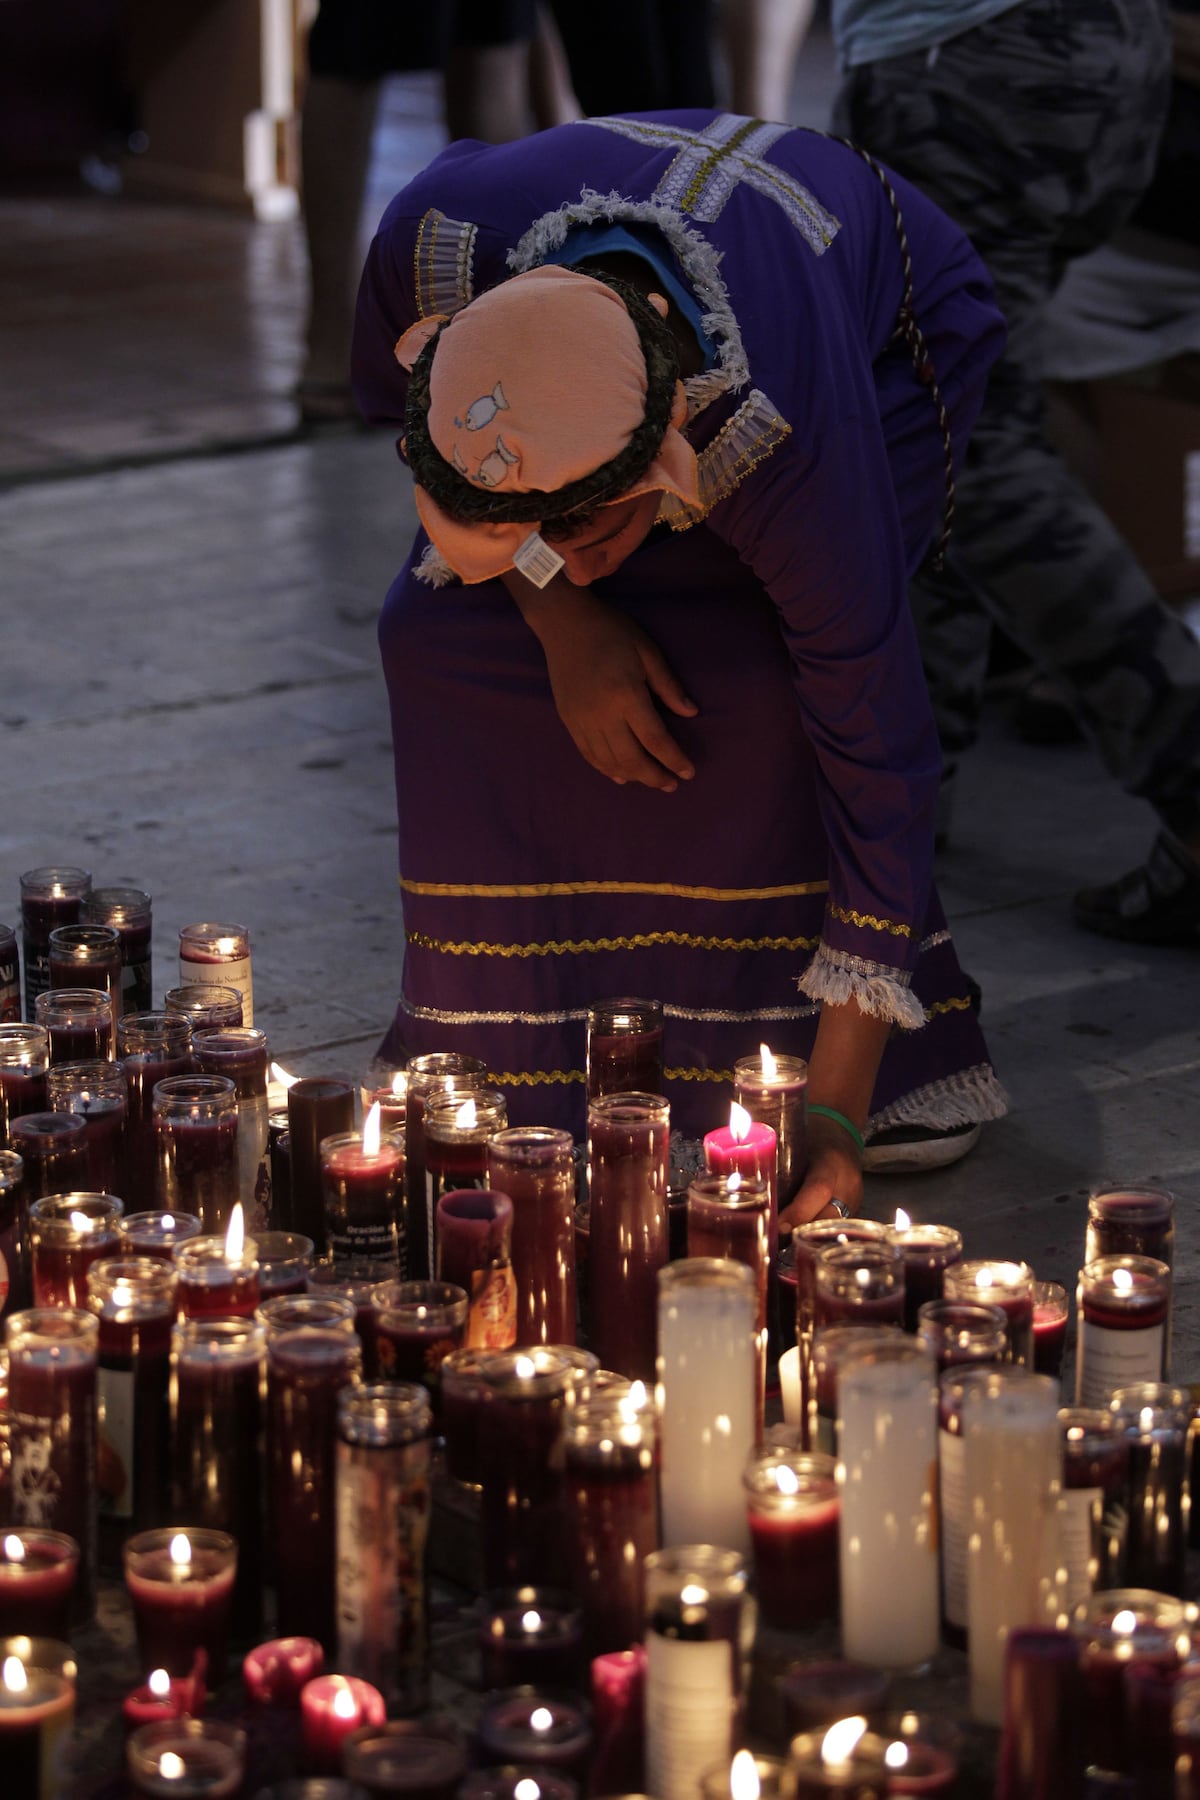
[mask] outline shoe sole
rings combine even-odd
[[[965,1132],[917,1140],[908,1143],[898,1142],[867,1144],[863,1156],[863,1174],[914,1174],[952,1165],[966,1156],[978,1141],[982,1130],[981,1121]]]

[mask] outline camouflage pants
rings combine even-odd
[[[1124,219],[1151,177],[1168,100],[1170,53],[1165,5],[1158,0],[1026,0],[938,47],[850,70],[838,98],[834,126],[914,182],[966,230],[989,267],[1011,335],[995,369],[961,476],[952,553],[941,576],[922,571],[911,592],[935,713],[948,760],[974,740],[994,620],[1065,690],[1078,719],[1122,787],[1153,802],[1167,826],[1184,837],[1200,831],[1200,645],[1159,599],[1131,550],[1065,466],[1047,438],[1038,372],[1038,334],[1044,311],[1071,258],[1101,245]]]

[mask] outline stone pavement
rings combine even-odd
[[[0,919],[15,918],[20,871],[50,861],[84,862],[101,882],[135,881],[155,895],[157,995],[172,982],[177,928],[195,919],[230,917],[253,932],[257,1014],[279,1059],[298,1072],[363,1069],[391,1016],[402,956],[388,722],[374,633],[379,604],[413,529],[411,498],[387,435],[296,436],[288,394],[296,365],[302,282],[294,233],[214,215],[83,199],[0,202],[11,257],[0,275],[0,353],[15,384],[0,423],[0,470],[23,479],[0,498],[4,590]],[[1087,1188],[1101,1182],[1165,1180],[1181,1197],[1177,1372],[1200,1377],[1200,1326],[1188,1279],[1198,1266],[1200,1056],[1195,953],[1130,949],[1078,933],[1069,922],[1069,891],[1140,861],[1154,830],[1149,809],[1118,794],[1084,748],[1037,750],[1015,741],[998,694],[979,750],[964,762],[952,846],[940,862],[941,887],[964,964],[983,986],[985,1028],[1013,1109],[960,1167],[934,1176],[870,1181],[867,1210],[888,1218],[895,1206],[963,1227],[969,1253],[1025,1255],[1043,1276],[1075,1280]],[[373,207],[438,145],[432,89],[416,86],[384,115],[384,166],[371,181]],[[240,454],[197,455],[222,443]]]

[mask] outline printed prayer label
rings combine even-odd
[[[939,1434],[939,1495],[940,1499],[944,1614],[948,1622],[964,1630],[967,1625],[967,1500],[965,1480],[965,1441],[960,1435],[943,1430]]]
[[[727,1640],[681,1642],[648,1630],[646,1637],[646,1771],[648,1792],[663,1800],[695,1800],[703,1777],[710,1769],[729,1764],[732,1754],[733,1692],[732,1647]]]
[[[1068,1610],[1090,1596],[1094,1586],[1095,1556],[1093,1543],[1094,1531],[1101,1518],[1103,1509],[1103,1490],[1099,1488],[1073,1488],[1063,1490],[1058,1511],[1060,1564],[1066,1572],[1066,1585],[1063,1603]]]
[[[1080,1320],[1078,1352],[1079,1383],[1076,1404],[1085,1407],[1106,1407],[1115,1389],[1146,1382],[1155,1383],[1163,1380],[1164,1323],[1139,1330],[1112,1330],[1090,1323],[1085,1317]]]

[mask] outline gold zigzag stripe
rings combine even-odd
[[[646,895],[730,902],[795,897],[828,892],[828,881],[821,881],[757,888],[725,888],[654,883],[594,880],[498,885],[445,883],[412,880],[400,877],[400,889],[419,895],[443,898],[475,897],[486,898],[535,898],[592,894]]]
[[[925,1009],[927,1017],[931,1017],[936,1014],[945,1013],[953,1011],[963,1011],[971,1009],[973,1003],[970,997],[953,997],[943,1001],[933,1003]]]
[[[488,1079],[498,1085],[521,1086],[580,1084],[585,1081],[585,1071],[576,1069],[556,1069],[552,1070],[530,1070],[489,1073]],[[693,1066],[664,1069],[664,1079],[672,1081],[695,1081],[732,1084],[734,1080],[734,1070],[706,1069]]]
[[[484,956],[525,959],[531,957],[655,947],[660,945],[734,951],[811,949],[819,942],[818,937],[761,937],[757,938],[707,937],[670,931],[609,938],[549,941],[544,943],[517,944],[439,940],[421,932],[406,932],[406,941],[417,947],[451,955]]]
[[[898,936],[910,937],[914,928],[909,925],[881,919],[873,915],[864,914],[834,905],[829,908],[830,916],[838,921],[851,924],[861,928],[869,928]]]

